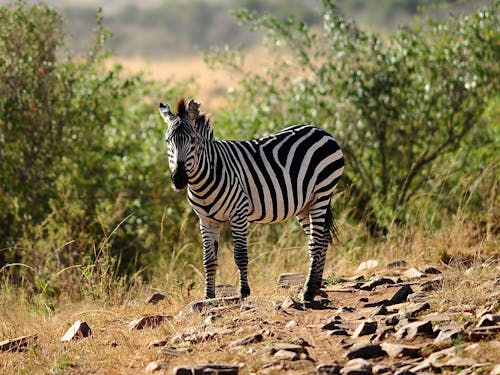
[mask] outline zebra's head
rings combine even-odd
[[[196,130],[194,126],[195,120],[195,113],[186,109],[186,105],[184,99],[180,99],[178,103],[177,114],[172,113],[169,105],[160,103],[159,108],[160,113],[167,125],[167,130],[165,134],[165,138],[168,148],[169,167],[171,171],[171,178],[173,185],[176,190],[182,190],[187,186],[189,179],[193,174],[198,161],[197,158],[202,140],[200,134]]]

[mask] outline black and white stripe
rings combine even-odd
[[[179,190],[188,187],[189,202],[199,218],[204,250],[203,262],[206,277],[205,298],[215,298],[215,278],[220,227],[223,222],[230,222],[234,245],[234,257],[240,273],[240,290],[243,297],[250,295],[247,279],[247,228],[249,222],[262,223],[275,223],[296,216],[309,238],[310,268],[304,292],[304,300],[312,300],[321,283],[328,244],[336,232],[331,209],[332,193],[342,174],[344,167],[344,160],[342,152],[334,138],[324,130],[310,125],[292,126],[262,138],[250,141],[220,141],[214,139],[209,120],[197,112],[198,105],[190,100],[188,107],[197,111],[188,111],[182,98],[178,105],[178,114],[174,115],[167,105],[160,104],[160,112],[168,126],[166,137],[168,145],[169,161],[174,187]]]

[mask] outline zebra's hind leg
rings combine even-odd
[[[323,273],[330,236],[327,217],[330,213],[329,207],[330,203],[330,198],[326,201],[319,201],[309,209],[309,241],[308,248],[310,259],[310,265],[309,272],[304,289],[303,301],[312,301],[317,292],[321,286]]]
[[[246,215],[233,216],[230,221],[234,247],[234,259],[239,271],[240,281],[240,294],[242,298],[244,298],[250,295],[250,289],[248,283],[247,273],[248,261],[247,239],[248,229],[248,223]]]
[[[203,263],[205,275],[205,299],[215,298],[215,279],[217,267],[217,255],[219,243],[220,223],[209,221],[200,220],[200,227],[202,235],[203,247]]]

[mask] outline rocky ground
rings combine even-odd
[[[381,269],[371,277],[359,276],[343,279],[330,280],[313,303],[300,303],[297,297],[304,279],[302,275],[282,274],[277,284],[283,298],[277,299],[254,296],[243,301],[233,296],[237,289],[230,286],[218,286],[218,294],[227,297],[193,302],[175,314],[162,314],[164,296],[155,293],[147,302],[157,308],[158,313],[141,316],[129,321],[127,329],[131,334],[169,331],[165,336],[154,339],[141,349],[153,359],[138,371],[144,373],[203,374],[245,374],[256,373],[279,374],[393,374],[470,373],[500,374],[500,278],[498,274],[488,281],[488,287],[476,292],[489,294],[478,303],[451,305],[441,294],[446,278],[439,267],[408,268],[402,260]],[[0,342],[0,351],[18,351],[37,344],[35,335]],[[84,340],[88,336],[92,337],[92,327],[79,320],[63,337],[61,341]],[[277,287],[270,283],[270,290]]]

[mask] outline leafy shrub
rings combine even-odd
[[[392,222],[406,222],[411,219],[408,203],[424,192],[435,190],[436,185],[443,186],[443,167],[456,157],[458,149],[492,149],[491,128],[498,128],[498,118],[489,123],[484,115],[486,110],[498,96],[499,26],[497,9],[498,1],[469,15],[437,22],[417,23],[411,27],[402,27],[386,38],[360,29],[356,24],[341,17],[332,2],[325,0],[323,4],[324,29],[319,31],[291,18],[284,23],[270,15],[263,16],[244,10],[238,13],[238,18],[252,30],[264,30],[275,57],[273,65],[263,73],[246,73],[242,78],[242,89],[234,92],[235,107],[223,115],[224,122],[233,124],[231,136],[260,135],[287,124],[313,122],[331,131],[338,139],[344,151],[347,162],[344,181],[351,192],[349,205],[357,218],[364,216],[372,233],[384,232]],[[220,63],[230,68],[239,68],[234,53],[217,51],[206,59],[214,65]],[[463,166],[446,175],[448,181],[458,180],[467,167]],[[488,159],[480,161],[482,166],[492,164],[496,157],[493,151],[480,151]]]

